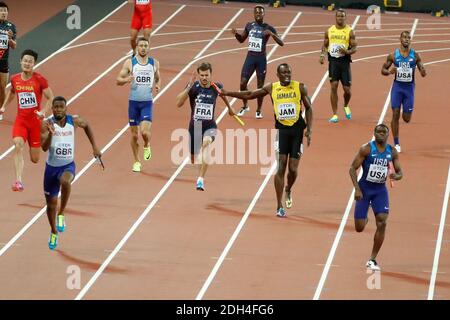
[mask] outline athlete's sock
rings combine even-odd
[[[399,142],[399,138],[398,137],[394,137],[394,143],[395,145],[399,145],[400,143]]]

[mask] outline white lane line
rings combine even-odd
[[[314,295],[313,300],[319,300],[331,266],[338,246],[346,225],[353,202],[354,198],[355,189],[353,188],[350,196],[343,216],[338,230],[335,237],[319,282]],[[382,123],[388,107],[389,106],[392,84],[384,105],[379,119],[377,123],[379,124]],[[410,34],[412,39],[418,24],[418,19],[415,19]],[[358,176],[358,181],[363,173],[361,169]]]
[[[445,190],[440,222],[437,238],[437,240],[434,257],[432,270],[429,287],[428,296],[428,300],[433,300],[435,288],[436,279],[438,271],[440,254],[443,236],[445,225],[449,199],[450,195],[450,165],[449,165],[447,181]]]
[[[186,157],[182,163],[154,198],[129,230],[114,249],[96,272],[75,298],[75,300],[81,300],[113,259],[142,222],[147,216],[151,210],[163,195],[173,182],[189,161],[189,157]],[[236,19],[243,11],[242,7],[229,21],[222,29],[195,57],[165,88],[158,95],[158,97],[174,83],[197,59],[201,58],[202,54],[214,43]]]
[[[201,300],[211,284],[229,252],[241,231],[254,207],[259,199],[262,192],[265,188],[271,177],[274,173],[277,167],[277,160],[272,165],[270,169],[262,183],[249,205],[242,218],[221,254],[220,257],[213,268],[203,285],[196,297],[196,300]],[[328,76],[328,71],[327,71],[317,87],[311,99],[311,103],[313,103],[325,82],[325,81]],[[358,22],[361,16],[357,16],[354,21],[352,25],[352,29],[354,29]],[[272,63],[279,60],[284,57],[281,57],[270,61],[267,63]]]
[[[46,205],[13,237],[5,246],[0,249],[0,257],[29,229],[46,211]],[[77,174],[72,184],[76,182],[87,170],[91,166],[93,165],[96,160],[95,158],[92,158],[87,165],[85,165],[81,171]],[[124,133],[128,127],[128,124],[101,150],[103,154],[123,133]],[[184,5],[179,8],[156,29],[153,32],[155,33],[174,17],[178,13],[186,6]],[[111,70],[125,58],[121,58],[109,68],[100,76],[102,76]],[[93,82],[88,86],[91,86],[95,83]],[[70,100],[73,101],[74,97]],[[101,78],[99,76],[97,79]],[[128,55],[131,53],[131,49],[130,52]]]

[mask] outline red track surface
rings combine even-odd
[[[448,20],[413,14],[382,15],[383,31],[368,31],[365,25],[366,15],[360,11],[349,11],[348,23],[361,15],[356,31],[360,47],[352,65],[354,82],[352,104],[354,119],[331,126],[327,121],[330,114],[328,81],[321,89],[314,104],[314,133],[311,147],[307,149],[300,164],[300,176],[293,190],[294,204],[286,219],[275,218],[275,196],[272,178],[268,183],[237,239],[205,294],[204,299],[312,299],[351,193],[348,167],[358,147],[369,140],[389,92],[392,79],[381,77],[380,68],[385,58],[398,44],[400,30],[410,30],[415,18],[419,20],[413,44],[426,62],[449,59],[450,51],[425,51],[431,49],[450,48],[450,23],[434,25]],[[29,227],[0,258],[0,299],[74,299],[80,291],[66,289],[67,267],[74,264],[81,267],[83,288],[179,166],[171,162],[171,152],[176,143],[170,140],[173,130],[187,127],[189,114],[187,105],[180,109],[175,108],[175,96],[183,89],[194,67],[190,67],[156,102],[152,132],[153,160],[144,163],[142,175],[131,173],[132,160],[128,132],[119,138],[103,156],[106,168],[103,173],[97,165],[90,167],[73,186],[67,217],[68,229],[61,237],[57,252],[50,252],[46,245],[49,229],[45,214]],[[375,228],[372,213],[367,231],[358,235],[353,229],[353,207],[320,297],[322,299],[427,299],[428,289],[449,163],[450,146],[447,127],[449,91],[439,90],[450,86],[449,61],[428,65],[428,78],[417,79],[416,104],[412,124],[400,126],[403,151],[400,157],[405,176],[391,192],[391,210],[385,242],[378,259],[383,268],[381,290],[369,290],[366,286],[367,276],[364,265],[370,253]],[[188,163],[83,298],[90,299],[195,299],[264,179],[260,165],[214,165],[206,175],[206,192],[196,192],[194,186],[197,170]],[[205,1],[154,1],[155,27],[162,23],[183,3],[188,5],[151,39],[152,55],[160,61],[163,86],[167,85],[206,45],[242,7],[246,9],[232,25],[241,29],[252,17],[252,5],[236,3],[214,7]],[[282,34],[300,9],[303,13],[285,39],[286,45],[277,49],[271,59],[298,54],[281,60],[293,66],[294,78],[306,83],[312,96],[327,68],[318,64],[318,54],[303,54],[320,49],[323,32],[334,21],[333,14],[318,9],[290,6],[282,9],[267,9],[266,20]],[[123,39],[82,46],[58,54],[40,68],[56,94],[71,98],[128,51],[128,39]],[[115,86],[116,67],[70,105],[69,111],[87,118],[93,126],[98,145],[105,146],[127,122],[127,89]],[[26,161],[24,193],[12,193],[9,186],[13,176],[11,155],[0,161],[2,213],[0,217],[0,243],[5,245],[43,206],[42,179],[45,155],[37,166]],[[203,55],[236,48],[233,52],[213,55],[205,59],[212,63],[214,79],[230,89],[238,89],[240,70],[247,51],[226,31]],[[131,7],[127,5],[74,44],[127,36]],[[449,254],[443,247],[434,299],[450,299]],[[272,128],[273,121],[269,99],[265,99],[263,120],[254,120],[255,103],[251,102],[251,113],[245,119],[248,128]],[[91,158],[90,144],[80,131],[77,142],[77,170],[81,170]],[[15,117],[12,104],[0,127],[0,154],[9,147],[11,122]],[[238,128],[237,124],[226,116],[218,128]],[[274,81],[277,62],[269,64],[267,81]],[[448,224],[444,234],[444,247],[449,238]],[[202,33],[162,34],[206,30]],[[191,42],[162,48],[158,47],[179,42]],[[377,55],[381,57],[357,61],[363,58]]]

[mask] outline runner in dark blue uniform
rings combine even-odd
[[[422,77],[426,77],[426,71],[419,54],[410,47],[411,43],[411,37],[409,31],[402,31],[400,38],[401,46],[393,54],[389,54],[382,68],[382,74],[386,76],[394,73],[395,77],[391,92],[391,98],[392,116],[391,125],[395,148],[399,152],[401,152],[399,137],[399,129],[400,109],[403,105],[402,119],[407,123],[410,123],[414,105],[415,79],[415,69],[417,65]]]
[[[5,2],[1,1],[0,4],[0,107],[3,103],[5,98],[5,89],[8,81],[9,75],[9,66],[8,61],[10,48],[15,49],[17,44],[16,41],[16,29],[15,25],[8,21],[8,7]],[[2,119],[2,115],[0,113],[0,120]]]
[[[177,107],[181,107],[189,97],[191,112],[189,127],[191,163],[194,164],[196,156],[200,154],[200,149],[202,149],[201,158],[201,162],[199,168],[199,175],[196,185],[196,190],[204,191],[204,179],[208,166],[211,162],[209,158],[210,154],[209,147],[216,137],[217,125],[215,119],[215,112],[216,100],[219,95],[217,91],[213,89],[211,80],[212,70],[211,64],[204,62],[197,69],[199,80],[195,81],[195,76],[181,93],[177,97]],[[228,108],[228,112],[230,116],[234,116],[235,114],[226,97],[221,97]],[[220,89],[224,88],[222,84],[215,82],[215,85]]]
[[[375,271],[379,271],[380,268],[375,260],[384,240],[385,232],[389,210],[389,203],[388,192],[385,183],[387,178],[395,180],[400,180],[403,176],[399,160],[397,151],[387,143],[389,132],[388,126],[380,124],[375,127],[374,134],[375,140],[363,145],[354,159],[350,169],[350,174],[355,190],[355,197],[356,203],[354,217],[356,232],[362,232],[368,221],[368,210],[370,205],[375,215],[377,228],[374,239],[374,243],[371,256],[365,266]],[[361,179],[357,182],[357,171],[362,164],[363,172]],[[392,162],[395,172],[389,173],[389,162]]]
[[[243,91],[248,91],[247,85],[252,74],[256,71],[257,79],[257,86],[259,89],[263,87],[265,79],[267,66],[266,49],[266,44],[270,37],[272,37],[278,45],[283,46],[284,44],[283,40],[277,35],[275,28],[266,23],[263,22],[265,12],[264,11],[264,6],[258,5],[254,7],[254,17],[255,21],[247,23],[242,34],[238,33],[236,29],[232,28],[232,33],[241,44],[248,38],[248,53],[242,69],[241,75],[240,90]],[[256,118],[258,119],[262,118],[261,109],[264,97],[257,98],[257,105]],[[243,100],[243,106],[237,115],[243,116],[245,112],[249,111],[247,100]]]

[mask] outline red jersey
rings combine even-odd
[[[40,111],[41,107],[42,92],[48,87],[48,82],[40,73],[34,72],[31,78],[27,80],[22,80],[21,73],[13,75],[10,80],[11,84],[11,92],[16,94],[17,101],[18,107],[17,117],[36,117],[34,113],[36,111]]]
[[[151,0],[135,0],[134,10],[138,12],[143,13],[150,12],[152,7]]]

